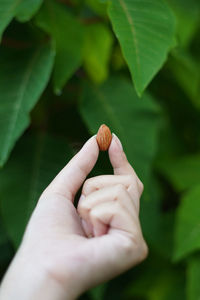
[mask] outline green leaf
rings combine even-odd
[[[49,43],[35,48],[20,49],[16,50],[2,47],[0,50],[0,126],[0,167],[4,164],[16,141],[27,127],[29,124],[29,113],[36,103],[47,84],[51,73],[54,59],[54,53],[51,48]]]
[[[5,229],[2,225],[2,221],[0,218],[0,246],[7,242],[7,235]]]
[[[85,2],[94,12],[103,17],[106,16],[107,10],[107,4],[106,2],[104,3],[100,1],[94,0],[85,0]]]
[[[178,136],[177,131],[173,129],[175,128],[175,124],[174,124],[169,116],[166,116],[166,118],[162,120],[162,126],[160,135],[156,160],[156,166],[160,164],[163,165],[167,165],[168,161],[175,158],[179,157],[185,154],[184,143],[182,140],[182,135]],[[179,110],[180,105],[176,103],[175,105],[177,110],[178,112]],[[179,125],[182,131],[182,125],[179,121],[179,119],[175,118],[177,119],[177,123],[179,122]],[[177,116],[177,112],[173,109],[173,113],[175,117]],[[184,116],[182,118],[184,123],[185,119]],[[184,111],[181,113],[184,115]]]
[[[179,44],[183,47],[188,47],[197,31],[200,23],[199,20],[200,8],[199,1],[193,0],[190,1],[186,0],[167,0],[167,1],[173,9],[174,12],[176,16],[176,28],[178,40]]]
[[[44,0],[22,0],[18,8],[16,13],[16,17],[19,21],[24,22],[25,22],[31,19],[33,15],[37,12],[41,5],[43,1]]]
[[[90,296],[92,300],[103,300],[104,298],[105,292],[107,285],[105,282],[104,284],[102,284],[90,290],[88,293]]]
[[[184,283],[185,285],[184,278],[184,273],[182,272],[176,272],[176,271],[172,269],[170,270],[166,270],[160,274],[160,275],[156,283],[150,288],[149,295],[149,300],[158,300],[156,299],[163,300],[169,300],[167,299],[176,300],[186,300],[186,297],[184,289]]]
[[[199,283],[200,275],[200,256],[199,254],[190,258],[188,262],[187,271],[187,299],[190,300],[195,300],[200,299],[200,287]]]
[[[88,25],[86,28],[86,38],[84,50],[84,67],[91,78],[94,82],[99,83],[103,82],[108,77],[109,67],[109,61],[111,54],[112,47],[113,41],[113,37],[108,27],[103,24],[98,23],[96,24]]]
[[[150,252],[150,255],[146,261],[142,265],[138,267],[140,270],[133,279],[131,283],[127,286],[124,299],[136,299],[159,300],[182,300],[186,299],[185,291],[184,287],[185,283],[184,273],[182,268],[178,268],[171,266],[167,260],[164,260],[156,254]],[[153,275],[151,274],[153,270]]]
[[[121,48],[119,44],[117,44],[113,49],[111,62],[113,70],[118,71],[121,69],[125,69],[126,67],[126,61],[125,61],[122,53]]]
[[[69,13],[66,7],[52,0],[47,0],[44,4],[36,17],[36,24],[40,27],[46,32],[51,35],[55,43],[56,55],[54,73],[53,79],[54,91],[59,94],[63,87],[70,78],[74,73],[80,66],[82,62],[83,52],[84,37],[83,30],[83,26],[78,22],[74,16]]]
[[[192,102],[199,110],[200,106],[199,96],[200,88],[200,66],[199,62],[194,59],[190,54],[190,53],[179,50],[180,51],[173,51],[172,56],[169,61],[169,66],[172,71],[175,78],[176,78],[177,82],[182,89]]]
[[[182,191],[191,188],[200,183],[200,154],[196,154],[194,155],[186,156],[174,159],[168,160],[167,159],[164,161],[159,163],[159,168],[162,173],[166,176],[178,191]]]
[[[2,171],[0,171],[0,197],[3,221],[9,236],[16,247],[19,245],[26,225],[31,213],[32,212],[39,197],[42,192],[71,157],[72,152],[65,140],[42,135],[37,137],[31,137],[30,135],[21,139],[13,152],[9,161]]]
[[[2,35],[2,34],[5,29],[7,26],[15,16],[21,21],[28,21],[36,12],[39,8],[43,0],[1,0],[0,3],[0,40]]]
[[[12,258],[14,253],[13,252],[12,246],[9,239],[6,231],[2,223],[2,219],[0,219],[0,254],[1,252],[0,259],[0,277],[2,274],[2,266],[4,270],[4,265],[7,269],[7,266],[10,262]]]
[[[140,102],[130,82],[121,78],[110,78],[102,87],[98,88],[94,86],[86,85],[84,89],[80,105],[81,114],[92,133],[96,133],[100,125],[104,123],[108,125],[114,133],[116,133],[122,141],[126,153],[130,161],[143,180],[148,176],[151,164],[154,157],[157,145],[157,139],[159,126],[159,111],[158,107],[149,95],[145,95]]]
[[[136,90],[138,95],[141,95],[147,86],[162,66],[166,59],[169,51],[175,43],[174,39],[175,31],[175,19],[170,9],[163,0],[143,0],[142,2],[137,0],[110,0],[110,4],[108,12],[113,26],[114,31],[121,45],[124,56],[128,64]]]
[[[15,15],[16,10],[18,6],[19,1],[17,0],[1,0],[0,5],[0,39],[1,41],[2,34],[5,29]]]
[[[148,182],[145,186],[144,192],[142,198],[140,202],[140,217],[141,225],[144,237],[147,242],[148,246],[153,249],[163,257],[170,259],[172,258],[173,247],[174,229],[174,218],[175,220],[174,212],[163,212],[162,205],[163,196],[163,192],[159,184],[154,177],[152,173]]]
[[[195,251],[200,249],[200,207],[199,203],[200,195],[200,184],[190,190],[188,193],[183,196],[182,200],[177,212],[175,231],[175,240],[174,259],[176,261],[184,258],[188,255]]]

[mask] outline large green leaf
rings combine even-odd
[[[3,170],[0,171],[0,198],[3,221],[9,235],[15,246],[18,246],[20,242],[26,225],[32,211],[41,193],[71,157],[72,152],[71,151],[65,140],[42,135],[36,138],[29,136],[21,139],[13,152],[9,161],[6,165]]]
[[[176,300],[186,300],[186,297],[184,287],[185,282],[184,277],[184,273],[181,269],[181,271],[171,268],[173,269],[169,270],[164,269],[157,279],[157,281],[151,286],[148,299],[151,300],[169,300],[167,299]],[[169,264],[168,267],[170,266]]]
[[[0,40],[2,34],[4,30],[10,22],[15,16],[21,21],[26,21],[30,19],[35,13],[39,8],[43,0],[1,0],[0,3]]]
[[[144,192],[142,198],[140,202],[140,217],[141,225],[144,237],[149,247],[158,253],[163,257],[171,260],[173,251],[174,226],[174,218],[175,220],[174,212],[163,212],[162,206],[163,196],[164,193],[161,188],[158,182],[155,178],[153,174],[151,174],[148,184],[146,184]]]
[[[130,282],[126,289],[124,299],[134,299],[157,300],[185,300],[186,298],[184,286],[185,284],[185,278],[184,273],[182,268],[176,267],[171,266],[168,261],[163,259],[156,254],[150,252],[150,255],[146,261],[142,265],[138,267],[140,270],[133,278],[132,282]]]
[[[140,102],[132,86],[131,82],[121,78],[111,78],[100,88],[88,85],[85,86],[81,103],[80,110],[83,117],[91,132],[96,133],[100,125],[103,123],[107,124],[113,132],[117,134],[122,141],[124,148],[127,153],[128,158],[144,181],[148,175],[151,163],[156,151],[158,130],[158,107],[149,95],[145,95]]]
[[[2,224],[2,220],[0,218],[0,246],[6,242],[7,240],[7,235],[5,229]]]
[[[171,6],[176,16],[176,28],[178,40],[179,44],[184,47],[188,47],[198,29],[198,27],[200,23],[199,21],[200,7],[199,1],[193,0],[190,1],[186,0],[167,0],[167,1]]]
[[[85,2],[93,11],[99,15],[104,17],[105,16],[106,16],[107,9],[107,5],[106,1],[90,0],[85,0]]]
[[[200,256],[199,254],[190,258],[188,262],[187,273],[187,299],[190,300],[199,300],[200,298],[200,286],[199,282],[200,278]]]
[[[7,268],[7,265],[10,261],[12,258],[14,253],[13,252],[12,246],[10,242],[9,238],[5,229],[2,223],[2,219],[0,219],[0,277],[2,274],[2,267],[6,266]]]
[[[16,12],[16,17],[19,21],[24,22],[28,21],[37,11],[41,5],[43,1],[44,0],[23,0],[19,5],[19,6]],[[19,0],[18,2],[20,2]]]
[[[105,298],[105,293],[107,285],[106,283],[100,285],[96,287],[95,287],[88,292],[88,295],[89,293],[91,299],[94,300],[101,300],[105,299],[104,296]]]
[[[14,16],[17,8],[18,6],[19,1],[17,0],[1,0],[0,3],[0,40],[2,35],[2,34],[4,30],[10,22]]]
[[[145,0],[141,1],[135,0],[110,0],[109,15],[116,35],[121,45],[124,56],[128,64],[137,93],[141,95],[144,90],[152,79],[162,66],[166,59],[170,48],[174,45],[175,23],[174,17],[170,9],[163,0]]]
[[[60,93],[60,92],[67,81],[74,73],[80,66],[82,62],[84,37],[83,32],[83,26],[78,22],[74,16],[70,14],[66,7],[58,3],[53,0],[49,0],[44,3],[41,9],[36,18],[37,25],[41,27],[46,32],[51,35],[55,43],[56,53],[55,66],[53,79],[54,89],[56,93]]]
[[[178,83],[185,93],[190,99],[195,106],[199,109],[200,107],[199,95],[200,89],[200,66],[199,62],[194,59],[191,54],[185,51],[184,51],[178,50],[180,51],[173,51],[173,52],[168,65],[172,71],[174,76]]]
[[[159,168],[162,173],[166,176],[178,191],[182,191],[195,186],[196,185],[200,183],[200,154],[196,154],[194,155],[186,156],[174,159],[168,160],[163,161],[159,163]]]
[[[185,258],[189,254],[195,251],[200,249],[200,191],[200,184],[190,190],[183,198],[180,205],[178,209],[176,221],[175,234],[175,240],[174,259],[177,260]]]
[[[1,48],[0,51],[0,146],[0,166],[2,166],[5,162],[16,141],[27,127],[29,123],[29,113],[36,103],[44,89],[45,88],[50,76],[54,59],[54,50],[53,52],[49,43],[33,48],[15,50],[8,48]]]
[[[84,51],[84,66],[88,74],[95,82],[100,83],[107,79],[109,71],[109,61],[111,54],[113,39],[112,33],[111,33],[109,28],[103,24],[93,24],[86,26],[86,35]]]

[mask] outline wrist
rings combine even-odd
[[[0,299],[7,300],[21,299],[22,300],[28,299],[31,300],[35,299],[56,300],[71,300],[76,298],[71,295],[72,293],[67,288],[65,288],[57,281],[51,276],[51,272],[40,259],[35,257],[32,253],[28,252],[21,246],[10,266],[3,280],[0,291]]]

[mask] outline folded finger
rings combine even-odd
[[[121,204],[127,211],[130,215],[134,216],[138,213],[137,212],[136,208],[129,194],[123,185],[119,184],[118,185],[106,187],[92,193],[85,197],[84,195],[81,196],[78,204],[78,208],[77,209],[80,216],[86,220],[87,220],[90,212],[94,207],[102,203],[113,201],[120,202]]]
[[[82,189],[82,193],[84,196],[88,196],[90,194],[94,192],[102,189],[106,187],[112,187],[112,186],[120,184],[124,186],[129,193],[137,209],[138,214],[139,212],[139,199],[141,195],[142,190],[139,190],[138,185],[136,179],[136,177],[131,175],[100,175],[102,176],[98,176],[91,178],[87,179],[84,184]]]
[[[89,217],[90,221],[93,226],[93,232],[94,236],[100,236],[106,233],[111,233],[114,231],[120,231],[134,236],[135,235],[139,232],[141,233],[138,218],[133,218],[127,211],[120,203],[115,201],[110,201],[112,202],[105,202],[98,205],[93,208],[89,213]]]

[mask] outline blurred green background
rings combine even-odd
[[[0,276],[2,277],[19,244],[27,222],[40,194],[57,173],[81,147],[86,140],[97,131],[99,126],[103,123],[107,124],[120,138],[129,159],[145,186],[140,213],[142,228],[150,250],[148,259],[140,265],[115,279],[88,292],[80,299],[171,300],[200,300],[200,120],[200,2],[196,0],[140,0],[10,0],[0,0],[0,34],[1,38],[0,51]],[[113,173],[106,153],[100,155],[98,162],[90,176]]]

